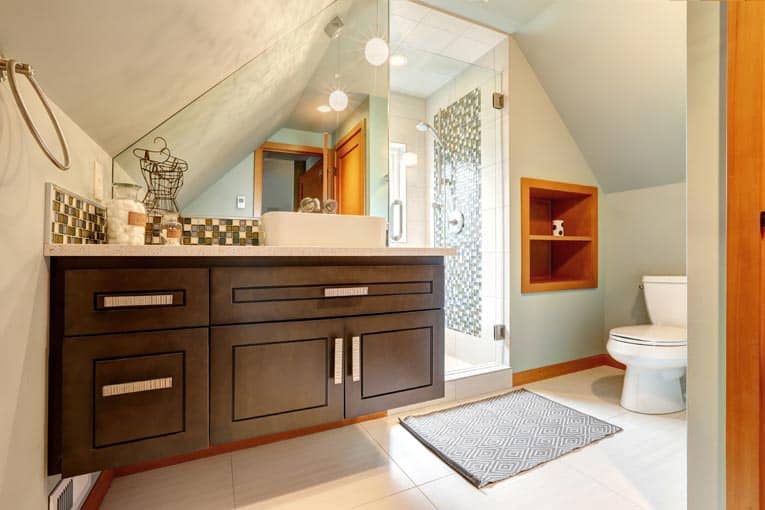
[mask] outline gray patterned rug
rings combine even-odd
[[[510,477],[623,430],[618,427],[548,399],[525,389],[521,389],[497,396],[420,416],[409,416],[400,420],[401,424],[427,447],[478,488]]]

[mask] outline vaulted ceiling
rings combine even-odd
[[[466,2],[461,0],[423,0],[423,2],[512,33],[605,191],[610,192],[680,182],[685,178],[686,54],[686,3],[663,0],[563,0]]]
[[[45,92],[112,156],[117,154],[250,60],[264,52],[276,40],[312,19],[334,0],[225,0],[217,2],[190,2],[186,0],[66,0],[3,0],[0,4],[0,54],[34,65]],[[513,34],[606,192],[683,181],[685,165],[685,3],[662,0],[418,0],[425,3]],[[297,103],[314,101],[300,93],[295,80],[306,78],[294,73],[287,54],[280,54],[268,79],[271,84],[285,83],[278,105],[266,101],[271,115],[285,122]],[[320,58],[313,52],[292,48],[307,60]]]

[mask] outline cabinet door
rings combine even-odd
[[[343,322],[338,320],[321,320],[218,327],[212,328],[211,351],[211,443],[218,444],[307,427],[343,419],[343,343]],[[335,353],[336,338],[341,342],[338,351],[338,370],[335,374]]]
[[[393,314],[347,319],[346,324],[346,363],[345,416],[349,418],[442,397],[444,393],[444,319],[443,310]]]
[[[196,328],[157,332],[64,338],[63,351],[63,458],[62,470],[65,477],[168,456],[208,447],[208,328]]]

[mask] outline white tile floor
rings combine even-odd
[[[661,509],[678,510],[686,508],[685,413],[661,416],[646,416],[627,412],[618,405],[623,372],[607,366],[530,384],[526,388],[622,427],[623,432],[480,491],[465,481],[399,426],[395,416],[206,459],[115,479],[101,509],[105,510],[146,509],[176,510],[227,509],[350,509],[381,510],[456,509],[479,510],[490,509]]]

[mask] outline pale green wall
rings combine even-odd
[[[252,217],[254,157],[251,152],[247,157],[226,173],[216,182],[191,201],[187,206],[183,207],[181,213],[186,216],[207,217]],[[236,209],[236,195],[244,195],[246,199],[246,209]]]
[[[510,47],[509,100],[510,166],[510,302],[509,310],[510,342],[510,360],[514,371],[520,371],[597,354],[605,352],[603,292],[603,264],[600,265],[600,288],[593,289],[521,294],[520,289],[521,260],[520,229],[520,177],[531,177],[598,186],[596,178],[515,41],[511,39]],[[601,221],[600,233],[602,238],[603,230]]]
[[[716,510],[725,508],[725,238],[725,146],[724,89],[725,49],[721,42],[725,40],[725,3],[709,2],[688,2],[688,296],[688,508],[695,510]]]
[[[254,162],[254,154],[250,153],[212,185],[197,196],[186,206],[182,208],[182,214],[189,216],[216,217],[252,217]],[[282,128],[267,140],[274,142],[322,147],[323,143],[323,133],[285,128]],[[246,195],[246,209],[236,209],[236,195]],[[330,133],[330,144],[332,138]]]
[[[286,128],[282,128],[268,138],[268,141],[298,145],[304,145],[318,147],[323,147],[323,133],[317,132]],[[329,143],[333,143],[331,133]]]
[[[600,206],[600,219],[603,231],[601,260],[605,267],[605,279],[602,283],[605,289],[604,314],[605,327],[604,339],[611,328],[626,325],[650,323],[642,291],[638,287],[642,275],[684,275],[686,252],[686,189],[685,182],[620,192],[603,194]]]

